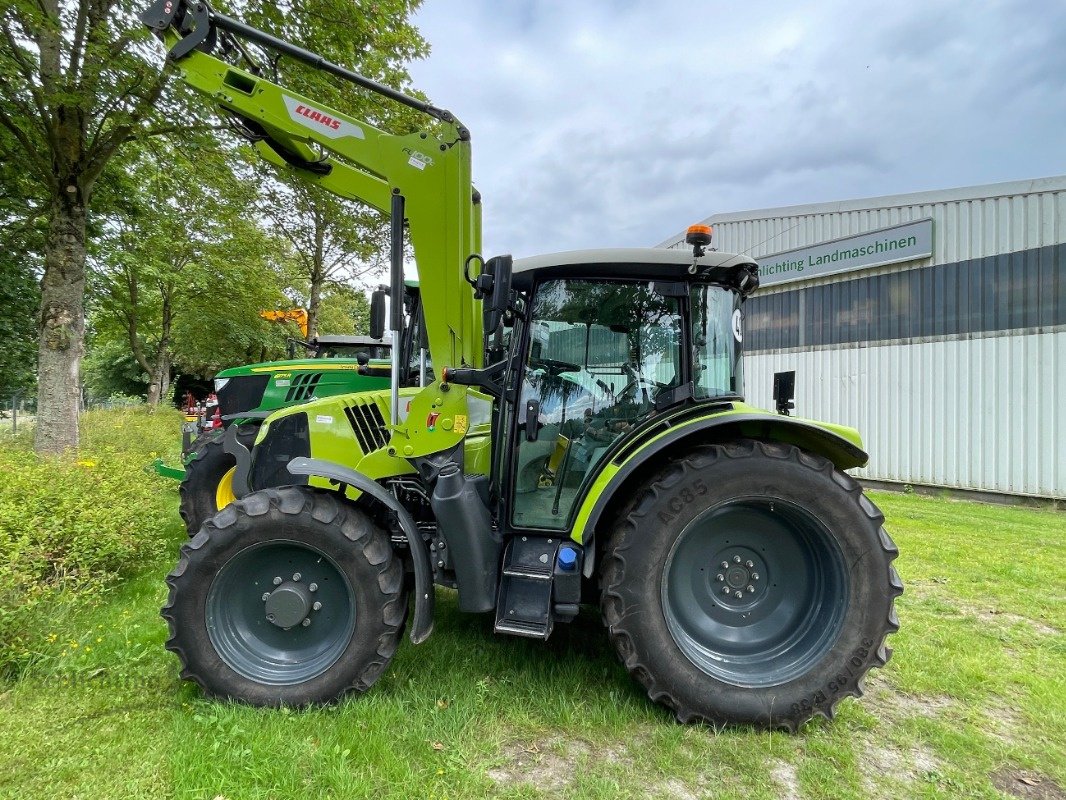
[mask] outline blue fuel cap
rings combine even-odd
[[[565,546],[559,549],[557,558],[558,564],[563,571],[573,571],[577,562],[578,556],[577,552],[571,548]]]

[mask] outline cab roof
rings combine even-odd
[[[605,278],[644,278],[664,280],[691,280],[716,283],[732,287],[743,287],[742,293],[747,295],[758,286],[757,263],[747,255],[709,251],[695,260],[691,250],[656,248],[608,248],[561,252],[516,259],[513,264],[513,281],[515,288],[524,289],[531,286],[534,275],[543,278],[562,278],[577,274]],[[688,272],[694,261],[697,267],[696,274]]]

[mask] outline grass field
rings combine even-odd
[[[835,722],[814,721],[798,734],[680,726],[645,698],[616,662],[594,612],[558,629],[547,645],[494,636],[490,620],[458,614],[452,594],[440,592],[435,634],[418,648],[406,641],[389,670],[368,694],[331,707],[299,712],[259,710],[202,700],[195,687],[179,682],[176,659],[162,648],[166,630],[158,615],[171,558],[152,563],[90,608],[57,602],[32,633],[34,650],[20,678],[0,685],[0,798],[336,798],[595,797],[723,798],[994,797],[1066,798],[1066,682],[1066,514],[876,493],[901,552],[897,565],[907,587],[898,604],[902,630],[890,640],[896,653],[886,669],[873,673],[865,699],[845,701]],[[163,536],[174,556],[183,537],[172,486],[159,499],[175,507]]]

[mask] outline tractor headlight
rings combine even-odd
[[[220,392],[226,385],[230,379],[228,378],[214,378],[214,389],[216,393]]]

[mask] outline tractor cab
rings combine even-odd
[[[339,358],[356,359],[361,361],[366,360],[389,360],[391,350],[391,343],[378,338],[360,335],[351,336],[343,335],[322,335],[313,339],[308,343],[315,358],[321,359],[328,358]]]
[[[624,448],[666,412],[683,405],[742,398],[742,301],[758,284],[755,263],[747,257],[713,252],[697,260],[690,252],[671,250],[615,249],[557,254],[515,261],[512,282],[520,312],[515,315],[513,367],[514,411],[507,447],[500,447],[499,471],[508,475],[509,524],[517,529],[567,530],[578,499],[584,494],[606,455]]]

